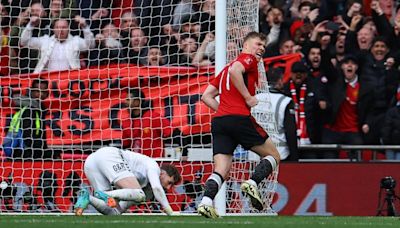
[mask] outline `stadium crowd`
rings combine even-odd
[[[285,81],[282,90],[294,101],[298,140],[303,144],[335,143],[340,144],[351,144],[400,145],[400,89],[399,84],[400,46],[400,3],[393,0],[259,0],[259,31],[267,35],[268,39],[265,57],[300,53],[303,59],[291,68],[291,77]],[[48,71],[72,70],[126,63],[147,66],[181,66],[204,67],[213,65],[215,56],[215,10],[216,0],[68,0],[2,0],[0,6],[1,18],[1,75],[15,75]],[[338,152],[313,154],[309,153],[307,158],[338,158]],[[400,151],[387,151],[387,159],[400,159]],[[235,57],[237,49],[234,43],[228,43],[228,53]],[[273,73],[284,73],[278,70]]]

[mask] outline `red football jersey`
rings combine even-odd
[[[231,79],[229,74],[229,70],[233,63],[238,61],[244,66],[245,70],[243,77],[244,82],[250,94],[254,97],[257,83],[258,83],[258,73],[257,60],[255,56],[250,54],[246,54],[242,53],[233,61],[224,68],[219,74],[211,83],[214,86],[219,89],[219,106],[215,116],[236,115],[250,115],[250,107],[248,107],[243,97],[234,85]]]
[[[170,136],[172,133],[172,128],[169,120],[165,118],[158,112],[149,110],[144,112],[142,116],[137,118],[131,119],[127,119],[122,122],[123,143],[124,147],[129,147],[133,150],[151,157],[164,157],[164,153],[163,138]]]

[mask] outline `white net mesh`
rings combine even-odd
[[[88,154],[105,145],[115,145],[134,150],[158,159],[174,159],[174,163],[182,173],[184,183],[167,194],[174,211],[194,212],[202,192],[202,185],[212,172],[211,154],[210,111],[200,100],[201,93],[214,75],[214,64],[215,0],[180,1],[172,0],[113,1],[109,0],[89,1],[55,0],[33,1],[2,1],[7,3],[1,4],[1,51],[0,68],[1,116],[0,129],[2,149],[0,165],[0,212],[72,212],[72,205],[76,202],[78,189],[89,184],[83,174],[83,163]],[[245,35],[257,27],[257,1],[229,1],[228,8],[229,29],[227,46],[228,62],[240,53],[241,42]],[[241,195],[238,183],[247,178],[254,165],[254,161],[235,164],[232,181],[229,185],[227,212],[232,213],[250,212],[247,202]],[[128,112],[127,97],[131,88],[140,88],[148,102],[144,102],[153,112],[134,114]],[[144,206],[131,208],[133,212],[159,212],[158,205],[150,203]],[[28,107],[21,115],[20,126],[10,127],[13,116],[24,107]],[[273,180],[266,188],[264,196],[268,205],[273,194],[269,185]],[[19,133],[25,145],[17,145]],[[178,161],[185,155],[190,161]],[[4,143],[11,138],[14,145]]]

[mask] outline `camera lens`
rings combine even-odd
[[[396,184],[395,180],[390,176],[386,177],[385,177],[381,179],[381,188],[388,189],[388,190],[393,189],[395,188]]]

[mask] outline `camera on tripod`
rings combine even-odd
[[[380,183],[380,187],[387,190],[394,190],[395,186],[396,186],[396,182],[391,176],[387,176],[387,177],[382,178]]]
[[[396,182],[393,177],[389,176],[385,176],[387,177],[382,178],[380,182],[380,186],[379,199],[378,206],[377,215],[383,215],[383,212],[386,211],[386,215],[389,216],[397,216],[399,215],[396,210],[395,205],[395,201],[396,199],[400,199],[395,193]],[[384,189],[386,194],[384,198],[382,198],[382,190]],[[386,205],[386,209],[384,209],[385,203]]]

